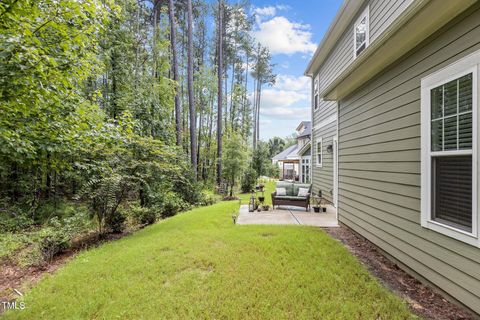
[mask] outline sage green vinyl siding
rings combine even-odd
[[[319,87],[321,91],[330,85],[335,78],[351,64],[354,59],[354,51],[353,47],[354,36],[353,31],[356,20],[364,11],[367,6],[369,7],[369,42],[371,43],[411,4],[413,0],[398,0],[394,1],[388,0],[372,0],[364,2],[362,7],[357,14],[357,16],[346,29],[320,68],[315,74],[319,74]]]
[[[397,260],[476,312],[480,314],[480,249],[422,227],[420,223],[420,201],[421,197],[420,182],[420,87],[422,78],[480,49],[480,4],[476,5],[433,35],[361,88],[339,103],[339,220],[371,241]]]
[[[336,134],[337,130],[337,124],[336,120],[337,114],[337,103],[332,101],[320,101],[318,110],[313,112],[312,117],[312,137],[313,141],[311,150],[312,154],[312,161],[311,165],[312,171],[312,189],[315,194],[320,190],[322,190],[322,195],[330,201],[334,200],[330,191],[333,190],[333,156],[327,152],[327,146],[333,143],[333,138]],[[321,167],[317,166],[316,151],[316,143],[321,137],[323,140],[323,163]],[[335,121],[322,125],[326,121],[335,116]]]
[[[312,160],[313,176],[312,174],[313,192],[316,193],[320,190],[322,190],[322,196],[331,201],[333,201],[333,154],[327,152],[327,147],[333,143],[333,138],[337,133],[336,120],[318,129],[313,128],[314,140],[312,153],[313,155]],[[318,166],[316,156],[317,155],[316,142],[320,140],[321,137],[323,144],[323,158],[322,167]]]
[[[371,0],[369,5],[370,13],[370,40],[371,42],[377,38],[408,6],[412,3],[412,0],[397,0],[393,1],[389,0]]]

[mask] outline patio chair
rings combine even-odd
[[[275,206],[284,205],[292,206],[303,207],[308,211],[310,211],[310,197],[312,185],[310,184],[297,183],[281,181],[282,182],[277,182],[276,188],[286,188],[286,195],[277,195],[276,191],[271,194],[272,198],[272,206],[275,210]],[[307,196],[298,196],[298,192],[300,188],[307,188],[308,192]]]

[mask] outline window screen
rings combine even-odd
[[[470,232],[472,231],[472,156],[454,156],[450,157],[446,156],[444,157],[436,157],[432,158],[432,206],[433,220]]]
[[[472,155],[467,152],[472,149],[472,131],[473,126],[472,119],[472,74],[468,74],[462,77],[446,83],[431,90],[431,151],[434,152],[431,159],[432,173],[431,187],[432,193],[432,219],[439,222],[470,232],[472,231]],[[464,151],[468,154],[454,155],[451,151]]]

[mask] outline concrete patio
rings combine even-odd
[[[306,212],[305,209],[299,207],[283,206],[276,207],[275,210],[271,210],[266,212],[248,212],[248,205],[242,205],[236,223],[243,225],[300,225],[322,227],[338,227],[335,209],[334,207],[327,207],[327,212],[315,213],[312,208],[310,212]]]

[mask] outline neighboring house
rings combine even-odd
[[[311,121],[302,121],[296,129],[297,140],[297,144],[290,146],[272,158],[273,164],[278,164],[280,170],[280,174],[279,178],[282,180],[290,180],[299,181],[303,183],[310,183],[311,179],[311,165],[310,167],[311,159],[310,147],[311,125]]]
[[[396,0],[346,0],[307,68],[306,74],[312,78],[312,102],[313,189],[315,193],[319,188],[336,206],[338,220],[371,241],[407,271],[432,284],[480,315],[480,237],[478,149],[480,46],[480,3],[472,0]]]

